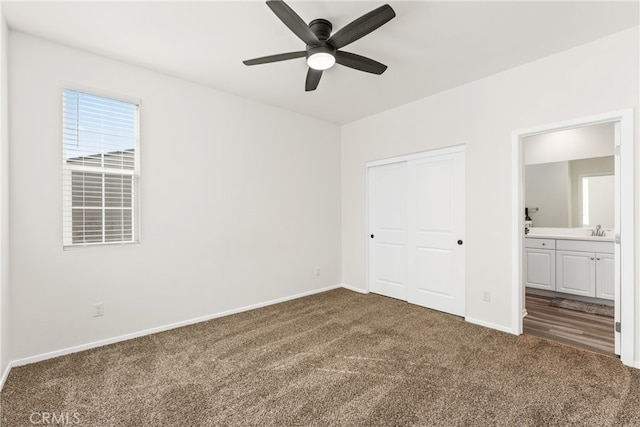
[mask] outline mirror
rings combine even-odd
[[[534,135],[524,138],[525,184],[525,206],[529,208],[529,214],[535,227],[570,228],[593,228],[599,224],[605,229],[614,229],[615,166],[614,149],[615,129],[613,123],[599,124]]]
[[[581,187],[579,191],[579,195],[582,199],[579,204],[581,211],[579,215],[580,223],[581,227],[593,228],[601,224],[605,229],[614,228],[614,199],[615,183],[613,174],[607,174],[605,175],[592,175],[582,176]]]
[[[535,227],[558,227],[563,228],[580,227],[593,228],[599,224],[605,229],[610,229],[614,227],[614,197],[615,193],[614,180],[614,156],[599,157],[565,161],[525,165],[525,204],[529,209],[529,214]]]

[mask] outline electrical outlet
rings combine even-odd
[[[99,317],[104,315],[104,303],[97,303],[93,305],[93,316],[95,317]]]
[[[316,276],[320,276],[320,267],[316,267],[315,270],[315,274]]]
[[[490,301],[490,292],[486,291],[483,291],[482,296],[482,300],[487,302]]]

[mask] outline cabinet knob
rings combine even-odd
[[[457,243],[458,245],[462,245],[463,243],[463,241],[462,240],[458,240]]]
[[[598,259],[598,261],[602,259],[600,258],[596,258],[597,261]]]
[[[373,239],[374,238],[374,234],[372,234],[369,236]]]
[[[546,246],[546,242],[545,244],[543,241],[542,246]]]
[[[589,259],[594,260],[594,258],[592,257]]]

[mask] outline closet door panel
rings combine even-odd
[[[407,231],[406,226],[407,210],[407,199],[406,162],[390,164],[368,168],[369,201],[369,287],[371,292],[407,301]]]
[[[464,152],[430,157],[408,162],[409,189],[408,193],[409,281],[409,302],[460,316],[465,315],[464,234]]]

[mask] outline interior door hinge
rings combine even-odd
[[[621,237],[619,233],[616,233],[614,237],[614,241],[616,244],[620,244],[621,242]]]
[[[620,145],[616,145],[614,148],[614,153],[616,156],[620,156],[621,151],[621,147]]]
[[[621,332],[621,322],[615,322],[615,332]]]

